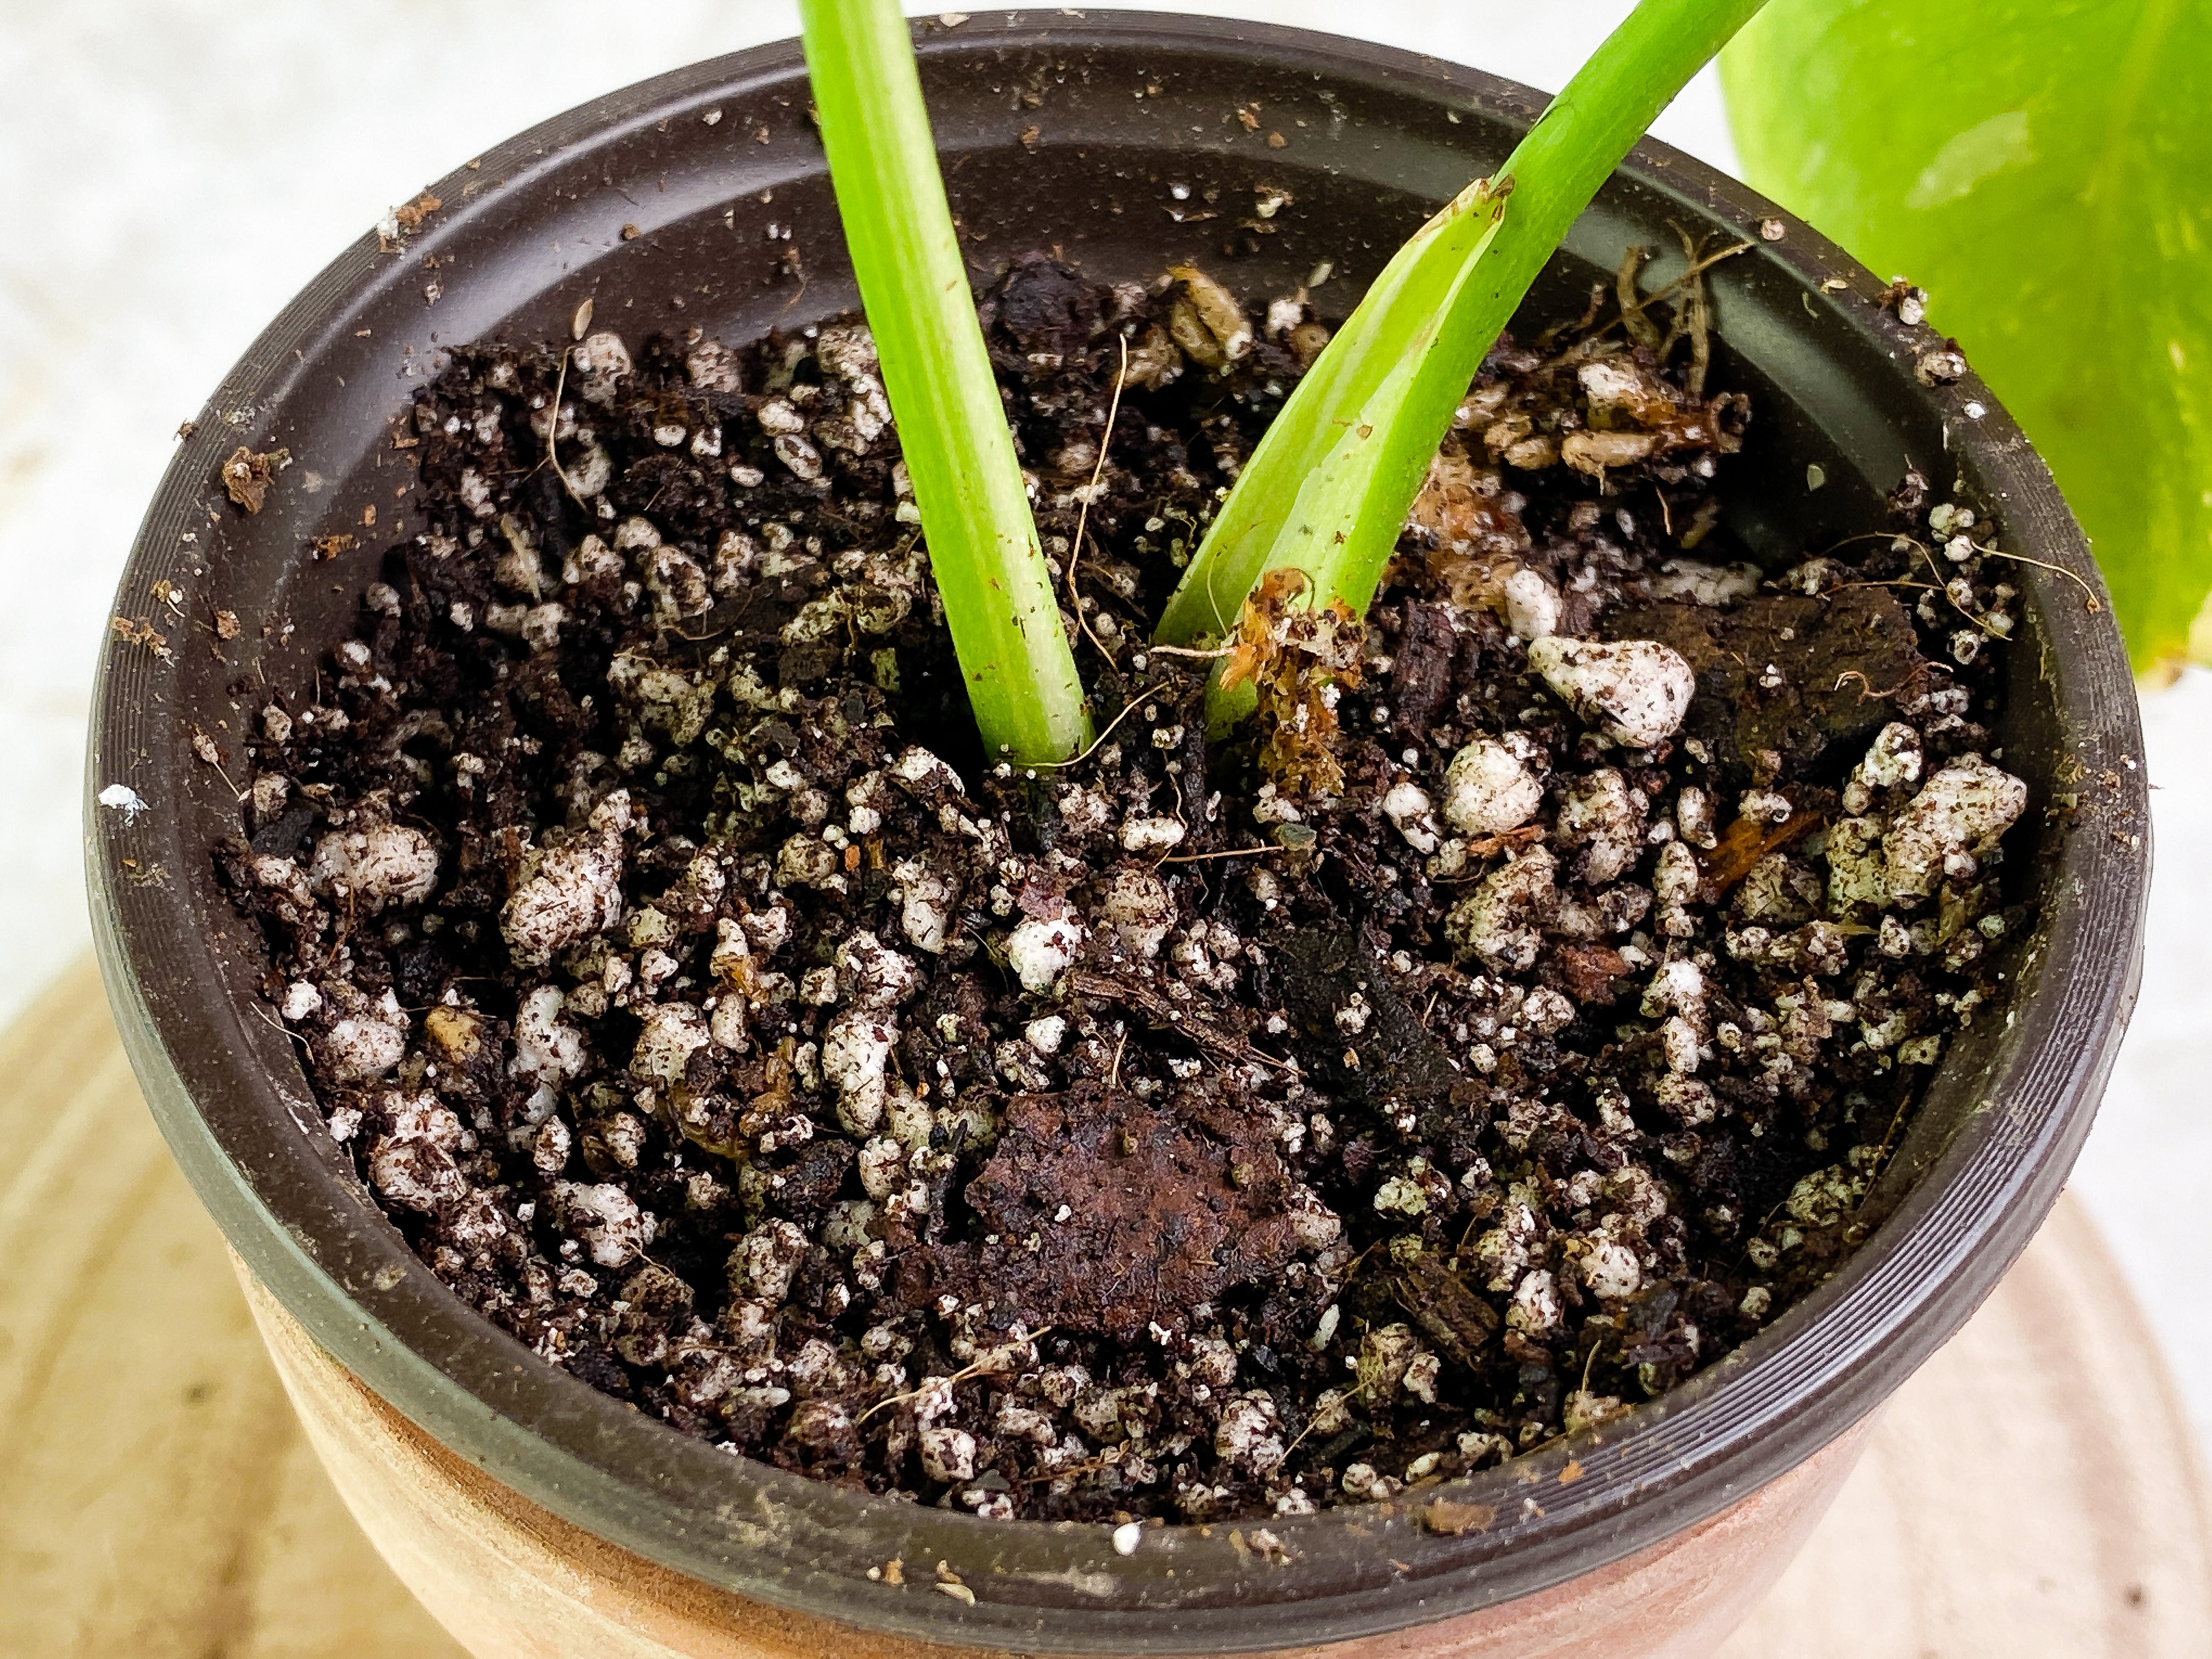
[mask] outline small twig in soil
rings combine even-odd
[[[1294,1076],[1304,1075],[1292,1062],[1274,1060],[1253,1048],[1246,1039],[1231,1036],[1189,1011],[1176,1006],[1165,995],[1150,986],[1103,974],[1079,971],[1070,975],[1067,986],[1074,994],[1117,1004],[1142,1014],[1158,1028],[1180,1033],[1202,1051],[1234,1064],[1257,1058]]]
[[[1867,1186],[1869,1193],[1893,1151],[1893,1143],[1904,1119],[1915,1102],[1909,1093],[1900,1103],[1880,1146],[1868,1173]],[[1863,1194],[1859,1202],[1864,1204]],[[1855,1213],[1859,1206],[1853,1206]]]
[[[1648,301],[1638,294],[1638,274],[1650,254],[1647,249],[1632,244],[1625,249],[1615,278],[1615,293],[1620,313],[1620,320],[1634,344],[1650,347],[1656,353],[1660,345],[1660,335],[1644,309]]]
[[[220,761],[220,757],[207,759],[206,763],[212,767],[234,795],[235,800],[243,803],[247,798],[247,792],[239,790],[234,781],[229,776]]]
[[[1146,699],[1140,697],[1131,699],[1083,752],[1064,762],[1037,762],[1032,769],[1060,769],[1079,765],[1086,760],[1103,744],[1115,728]]]
[[[886,1397],[864,1411],[853,1423],[856,1429],[878,1413],[886,1408],[913,1401],[931,1391],[931,1384],[927,1380],[921,1387]],[[980,1360],[971,1364],[942,1381],[947,1388],[993,1370],[993,1362]],[[1046,1325],[1036,1331],[1015,1338],[1018,1343],[1036,1343],[1052,1332],[1054,1326]]]
[[[1820,556],[1826,557],[1840,549],[1858,542],[1872,540],[1887,540],[1893,544],[1904,543],[1919,553],[1929,564],[1936,581],[1926,584],[1913,582],[1901,578],[1840,584],[1823,592],[1836,592],[1859,587],[1888,586],[1916,591],[1942,591],[1948,603],[1989,637],[2002,639],[2007,636],[1987,626],[1981,618],[1959,604],[1951,595],[1941,568],[1936,562],[1932,551],[1917,538],[1892,532],[1863,532],[1844,538],[1834,544]],[[1930,664],[1935,666],[1946,666],[1941,664]]]
[[[1588,1393],[1589,1380],[1596,1357],[1603,1345],[1603,1338],[1593,1343],[1586,1360],[1581,1381],[1581,1389],[1584,1393]]]
[[[1899,694],[1917,682],[1920,677],[1917,672],[1911,673],[1895,685],[1881,690],[1875,690],[1865,675],[1858,670],[1847,670],[1839,674],[1832,690],[1839,692],[1846,683],[1856,679],[1860,686],[1859,701],[1886,700]]]
[[[1079,506],[1078,524],[1072,544],[1067,572],[1067,585],[1071,605],[1079,625],[1096,649],[1110,662],[1113,659],[1092,629],[1083,611],[1077,580],[1086,532],[1089,509],[1100,488],[1109,446],[1126,380],[1127,355],[1126,337],[1115,335],[1120,351],[1120,362],[1091,480]]]
[[[1545,832],[1541,825],[1528,825],[1486,836],[1477,837],[1467,842],[1467,851],[1471,857],[1487,857],[1535,844],[1545,839]]]
[[[1941,588],[1948,599],[1948,586],[1941,580],[1941,568],[1936,566],[1931,551],[1916,538],[1887,532],[1862,533],[1841,539],[1826,550],[1828,554],[1856,542],[1880,539],[1907,542],[1925,558],[1940,580],[1933,584],[1917,584],[1899,579],[1886,582],[1862,582],[1840,585],[1827,592],[1840,592],[1848,587],[1888,586],[1923,590]],[[2082,591],[2089,614],[2100,614],[2104,606],[2093,587],[2078,574],[2063,566],[1973,542],[1975,553],[2032,566],[2066,577]],[[1954,606],[1990,636],[2002,639],[2008,637],[1986,627],[1978,617],[1951,600]]]
[[[1545,839],[1545,830],[1541,825],[1528,825],[1492,836],[1478,837],[1467,842],[1466,851],[1470,860],[1486,859],[1540,842]],[[1455,886],[1481,879],[1486,872],[1476,872],[1458,876],[1435,878],[1437,885]]]
[[[586,506],[568,480],[557,459],[557,431],[567,372],[572,349],[565,344],[562,348],[560,366],[550,408],[547,434],[547,459],[565,491],[580,508]]]
[[[1160,864],[1191,862],[1261,854],[1283,850],[1279,848],[1264,844],[1254,847],[1169,855],[1158,860]]]
[[[1899,537],[1913,547],[1929,564],[1948,603],[1987,637],[2002,640],[2008,636],[1988,625],[1982,617],[1966,608],[1953,595],[1931,550],[1916,538]]]
[[[293,1030],[258,1005],[252,1009],[255,1015],[280,1036],[299,1043],[302,1054],[310,1052],[307,1041],[304,1035]]]
[[[1307,1425],[1285,1449],[1283,1456],[1285,1462],[1313,1432],[1319,1417],[1310,1417]],[[1365,1392],[1365,1383],[1357,1384],[1342,1396],[1342,1402],[1346,1403],[1361,1399]]]
[[[1844,538],[1831,544],[1816,556],[1825,558],[1831,556],[1842,549],[1858,543],[1878,540],[1893,542],[1909,538],[1894,531],[1887,530],[1856,533]],[[1840,591],[1841,586],[1880,586],[1879,581],[1855,584],[1839,585],[1839,588],[1825,591]]]
[[[1977,552],[1985,556],[2005,559],[2045,569],[2063,576],[2081,588],[2085,597],[2087,611],[2091,614],[2101,613],[2103,606],[2094,590],[2076,573],[2062,566],[1978,544],[1973,544]]]
[[[722,625],[696,635],[679,629],[669,629],[674,637],[690,644],[702,644],[723,636],[735,630],[756,602],[756,595],[749,591],[735,603],[733,612]],[[894,557],[902,557],[916,538],[909,538],[894,554]],[[706,613],[706,619],[713,620],[714,613],[730,605],[726,600]]]
[[[1018,1484],[1025,1486],[1045,1484],[1064,1480],[1072,1480],[1114,1468],[1121,1461],[1117,1446],[1109,1453],[1058,1468],[1042,1470],[1035,1474],[1023,1477]]]

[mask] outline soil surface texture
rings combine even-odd
[[[1221,617],[1227,672],[1258,688],[1258,717],[1209,743],[1200,707],[1211,658],[1147,646],[1155,617],[1224,492],[1328,332],[1302,295],[1239,301],[1198,271],[1112,288],[1036,255],[1006,270],[981,308],[1103,737],[1067,767],[1018,770],[982,754],[965,710],[868,333],[849,320],[736,347],[692,336],[460,349],[389,438],[416,461],[427,532],[395,546],[313,688],[234,687],[251,723],[240,836],[215,852],[216,872],[269,940],[266,988],[368,1189],[453,1291],[544,1358],[687,1434],[819,1478],[1006,1519],[1259,1518],[1399,1494],[1601,1423],[1676,1385],[1766,1324],[1861,1240],[1855,1215],[1951,1034],[1994,1007],[1996,943],[2024,921],[1999,893],[1997,840],[2027,802],[1992,747],[1993,668],[2018,611],[1990,524],[1909,474],[1874,533],[1776,573],[1729,561],[1722,509],[1750,404],[1712,390],[1695,289],[1617,304],[1492,353],[1437,459],[1370,616],[1314,606],[1293,574]]]

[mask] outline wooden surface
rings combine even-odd
[[[0,1656],[19,1659],[460,1659],[460,1652],[398,1584],[354,1528],[302,1438],[255,1333],[221,1246],[143,1113],[88,966],[70,975],[0,1041]],[[1867,1455],[1798,1562],[1716,1659],[2212,1659],[2212,1521],[2188,1436],[2141,1317],[2083,1213],[2066,1204],[1969,1328],[1908,1384],[1875,1429]]]

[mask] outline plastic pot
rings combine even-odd
[[[1905,1141],[1862,1213],[1869,1239],[1827,1285],[1687,1385],[1589,1435],[1440,1489],[1462,1526],[1434,1530],[1429,1498],[1260,1524],[1155,1528],[1125,1558],[1103,1526],[997,1523],[811,1483],[690,1440],[541,1361],[449,1295],[381,1215],[327,1133],[291,1044],[257,1000],[261,943],[216,888],[209,851],[239,820],[226,781],[192,754],[194,726],[241,732],[254,685],[301,686],[350,623],[380,548],[416,529],[387,429],[449,341],[563,339],[581,301],[630,337],[695,324],[732,340],[832,315],[854,301],[794,42],[684,69],[557,118],[433,185],[439,206],[395,256],[365,237],[273,322],[210,402],[153,501],[125,578],[123,609],[166,578],[196,618],[228,609],[244,626],[221,659],[197,641],[166,659],[112,638],[100,672],[88,776],[89,873],[101,963],[132,1064],[178,1158],[238,1255],[278,1360],[341,1486],[389,1559],[479,1654],[769,1655],[968,1651],[1194,1656],[1346,1644],[1345,1654],[1644,1655],[1702,1650],[1778,1572],[1846,1470],[1868,1415],[1970,1315],[2045,1215],[2089,1125],[2136,990],[2149,848],[2133,685],[2087,546],[2033,449],[1977,380],[1924,385],[1914,369],[1936,338],[1878,308],[1879,281],[1774,206],[1662,145],[1641,145],[1582,220],[1534,298],[1532,315],[1574,311],[1627,244],[1750,243],[1711,273],[1719,383],[1751,391],[1758,410],[1724,531],[1778,565],[1880,522],[1880,498],[1911,461],[1992,506],[2020,565],[2024,617],[2005,660],[2004,763],[2034,791],[2005,871],[2038,919],[2008,943],[2012,1001],[1954,1039]],[[1199,18],[992,13],[921,29],[924,73],[949,182],[979,277],[1023,249],[1051,245],[1099,277],[1139,280],[1191,257],[1246,292],[1285,293],[1332,264],[1318,301],[1339,313],[1433,204],[1494,166],[1544,103],[1535,92],[1433,60],[1319,35]],[[257,517],[226,503],[216,471],[240,442],[293,456]],[[311,538],[346,530],[361,542],[328,563],[307,556]],[[94,804],[121,783],[143,810]],[[1291,199],[1265,220],[1249,204],[1278,191]]]

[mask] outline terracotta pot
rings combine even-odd
[[[167,579],[194,616],[234,611],[245,629],[225,662],[196,643],[166,659],[112,639],[100,672],[88,793],[126,785],[146,811],[88,805],[94,921],[112,1000],[144,1091],[186,1172],[241,1258],[270,1347],[338,1484],[395,1568],[479,1655],[1288,1654],[1643,1656],[1703,1651],[1778,1571],[1842,1478],[1869,1413],[1972,1312],[2045,1214],[2087,1131],[2135,993],[2148,850],[2139,738],[2129,672],[2082,539],[2026,441],[1978,381],[1922,386],[1914,359],[1936,341],[1872,305],[1881,283],[1775,207],[1662,145],[1641,146],[1580,222],[1530,309],[1573,310],[1629,241],[1677,248],[1675,231],[1750,247],[1712,272],[1719,382],[1752,392],[1759,410],[1723,526],[1755,556],[1781,562],[1880,521],[1880,498],[1911,459],[1996,505],[2025,596],[2001,728],[2006,763],[2035,791],[2004,872],[2038,921],[2007,945],[2014,1000],[1953,1042],[1912,1127],[1862,1212],[1872,1236],[1830,1283],[1685,1387],[1595,1432],[1437,1491],[1486,1523],[1440,1534],[1403,1502],[1268,1522],[1281,1552],[1256,1549],[1247,1526],[1157,1528],[1126,1559],[1103,1527],[992,1522],[810,1483],[690,1440],[540,1361],[447,1293],[378,1211],[327,1134],[290,1043],[256,998],[263,947],[215,888],[209,849],[239,818],[224,780],[192,756],[192,732],[247,716],[232,684],[303,684],[349,623],[380,548],[416,528],[386,433],[446,340],[561,338],[584,299],[632,335],[695,323],[731,339],[830,316],[854,301],[795,44],[679,70],[548,123],[432,187],[441,203],[396,258],[368,238],[340,258],[270,327],[204,412],[155,500],[124,580],[125,607]],[[1413,55],[1310,34],[1194,19],[1046,12],[924,29],[924,77],[975,269],[1048,244],[1103,278],[1141,278],[1194,256],[1249,292],[1284,293],[1333,264],[1320,303],[1341,310],[1432,204],[1494,166],[1544,101],[1531,91]],[[293,456],[258,517],[224,504],[216,469],[240,441]],[[305,556],[310,538],[344,530],[361,544],[325,563]],[[1263,189],[1291,198],[1265,221],[1244,210]],[[940,1591],[939,1562],[973,1596]]]

